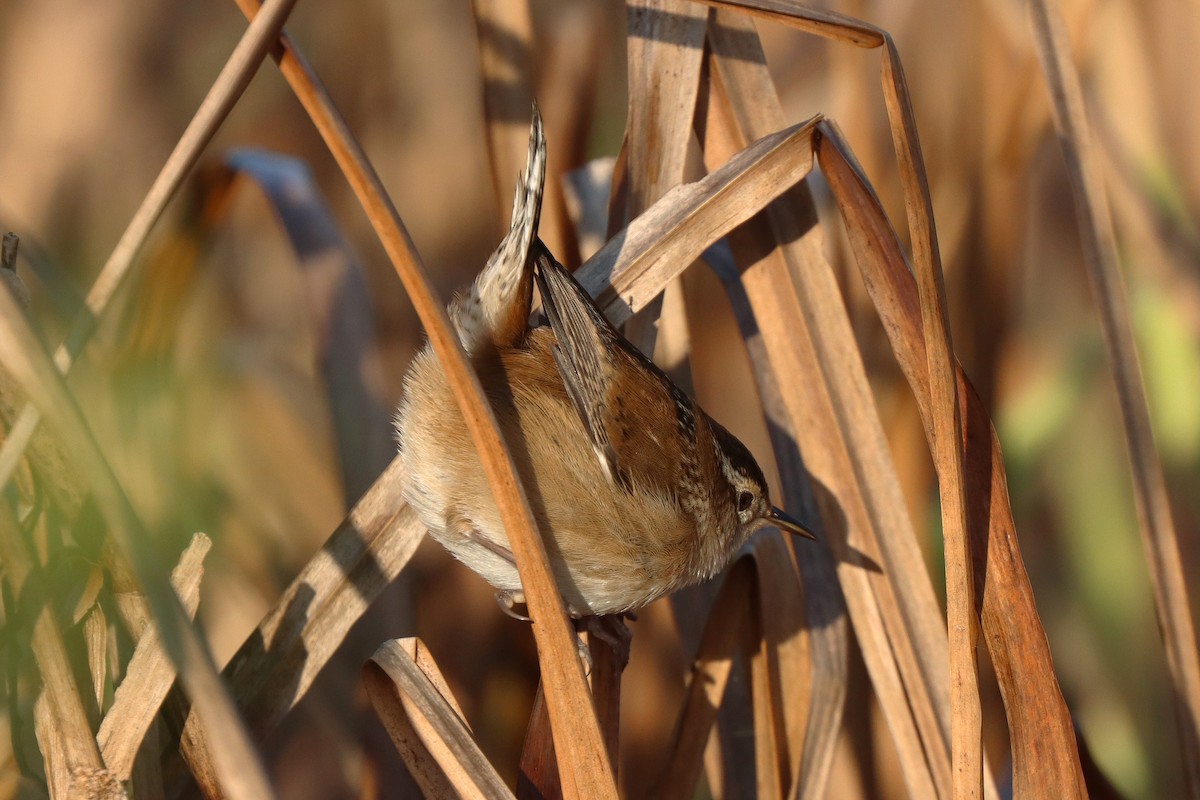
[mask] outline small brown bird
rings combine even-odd
[[[573,616],[614,614],[634,610],[664,595],[714,576],[754,531],[769,524],[814,539],[804,527],[771,505],[762,471],[746,447],[708,415],[614,329],[586,293],[536,237],[546,160],[541,121],[535,106],[526,174],[516,190],[511,228],[471,288],[448,307],[460,339],[481,380],[529,496],[559,588]],[[427,345],[410,365],[395,423],[408,481],[405,496],[436,540],[499,590],[497,596],[509,609],[524,597],[508,539],[480,463],[439,361]],[[535,267],[548,326],[529,327]]]

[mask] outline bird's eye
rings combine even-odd
[[[750,492],[743,491],[738,494],[737,501],[737,510],[740,514],[746,512],[752,505],[754,498]]]

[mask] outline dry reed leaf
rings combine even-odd
[[[709,12],[686,0],[631,0],[627,5],[628,38],[627,59],[629,105],[625,142],[629,191],[627,211],[629,219],[635,218],[683,180],[700,82],[701,66]]]
[[[933,427],[931,444],[940,492],[946,580],[947,616],[950,664],[951,746],[954,797],[959,798],[981,798],[983,793],[982,723],[977,656],[979,624],[965,497],[965,473],[954,354],[942,267],[932,209],[930,190],[903,68],[893,40],[886,34],[883,55],[884,96],[892,131],[910,231],[913,264],[920,296],[930,380],[925,390],[929,392]]]
[[[387,466],[394,451],[390,411],[366,387],[377,382],[371,379],[376,340],[371,303],[362,265],[342,235],[307,165],[296,159],[261,151],[240,150],[229,153],[224,162],[233,173],[248,176],[259,186],[274,209],[295,252],[298,270],[305,282],[309,313],[316,335],[317,363],[330,407],[347,508],[361,496]]]
[[[576,279],[592,295],[613,325],[620,325],[661,291],[665,284],[692,263],[708,246],[759,211],[811,172],[811,135],[816,119],[765,136],[730,158],[726,164],[699,181],[675,187],[610,241],[575,273]]]
[[[785,702],[784,710],[789,720],[788,742],[790,747],[804,746],[801,753],[792,752],[792,765],[799,764],[790,796],[798,798],[825,797],[834,752],[840,732],[847,690],[848,630],[847,609],[831,552],[825,547],[805,545],[795,559],[804,591],[803,608],[809,670],[804,704]],[[804,466],[790,418],[738,271],[727,249],[712,248],[705,257],[723,283],[750,358],[782,482],[784,507],[795,511],[821,535],[820,517],[808,474]],[[771,608],[776,602],[765,597],[772,584],[764,584],[762,607]],[[789,682],[801,683],[793,669],[781,668],[780,673],[789,676]],[[774,625],[773,615],[766,615],[766,625]],[[804,725],[802,732],[792,729],[796,722]]]
[[[305,63],[285,34],[272,54],[354,191],[424,325],[429,341],[442,365],[480,457],[516,559],[533,626],[543,678],[548,687],[547,700],[567,797],[616,797],[615,784],[565,610],[548,565],[544,546],[510,455],[501,440],[492,411],[450,325],[446,310],[430,284],[413,244],[374,169],[309,65]],[[253,19],[256,9],[254,0],[238,0],[244,14]]]
[[[224,670],[242,714],[250,728],[261,735],[272,729],[289,709],[303,697],[317,675],[343,641],[350,628],[408,562],[426,531],[403,499],[403,465],[397,457],[359,501],[321,549],[300,572]],[[217,791],[209,762],[209,746],[194,714],[187,720],[181,740],[181,751],[204,793]]]
[[[103,705],[108,672],[108,657],[109,653],[108,622],[102,606],[99,603],[92,605],[84,617],[82,626],[87,666],[92,683],[91,687],[97,713],[103,713]]]
[[[72,775],[71,760],[67,754],[67,746],[61,729],[50,706],[47,696],[44,692],[34,703],[33,713],[34,733],[42,759],[48,793],[52,797],[68,797],[72,784]]]
[[[553,739],[550,729],[548,713],[545,705],[544,686],[539,683],[535,696],[522,749],[516,793],[518,800],[545,800],[562,796],[562,790],[557,767]]]
[[[760,790],[768,797],[777,793],[768,786],[777,787],[779,797],[789,795],[801,765],[801,754],[808,718],[812,686],[804,596],[791,551],[781,532],[771,531],[759,534],[750,545],[757,569],[756,622],[754,628],[759,638],[756,646],[752,646],[751,673],[756,726],[756,752]]]
[[[135,761],[144,738],[175,680],[176,672],[171,660],[163,649],[157,632],[151,628],[141,638],[125,670],[125,676],[116,690],[112,707],[104,717],[96,737],[105,763],[119,781],[124,782],[131,778]],[[199,592],[204,570],[204,560],[211,546],[211,540],[202,533],[195,533],[172,573],[171,582],[189,618],[194,618],[199,601]]]
[[[952,764],[952,790],[955,797],[979,797],[983,791],[983,763],[977,661],[978,622],[967,527],[962,446],[959,437],[959,405],[947,306],[929,189],[909,96],[900,59],[890,35],[872,26],[821,12],[773,2],[734,3],[779,22],[825,37],[883,49],[883,89],[903,188],[928,346],[935,429],[932,450],[939,478],[945,546],[950,667],[950,736]],[[866,41],[857,41],[850,34],[865,34]]]
[[[740,633],[747,623],[752,608],[746,599],[753,596],[756,579],[754,561],[746,555],[737,559],[727,570],[720,589],[715,597],[695,656],[692,661],[687,696],[676,723],[673,742],[668,751],[667,763],[651,794],[665,800],[690,798],[694,795],[703,764],[702,758],[729,680],[735,650],[742,642]]]
[[[944,624],[907,515],[857,348],[836,283],[824,256],[819,228],[807,193],[793,192],[761,222],[732,239],[735,255],[745,261],[743,281],[810,472],[822,488],[817,493],[827,536],[839,560],[838,572],[853,624],[912,795],[950,796],[949,723]],[[721,45],[714,44],[714,94],[705,137],[706,162],[711,164],[748,139],[782,125],[782,113],[751,22],[719,10],[713,36],[723,35]],[[787,243],[763,257],[761,240]]]
[[[538,235],[566,268],[574,271],[583,257],[592,254],[582,252],[571,217],[566,187],[567,176],[586,160],[593,119],[593,107],[601,72],[604,44],[608,39],[608,16],[602,3],[561,4],[557,9],[557,24],[549,34],[548,41],[539,42],[538,52],[543,53],[537,94],[544,119],[547,141],[555,143],[547,152],[547,177],[539,225]]]
[[[1060,10],[1044,0],[1032,0],[1030,7],[1035,36],[1052,101],[1053,116],[1073,192],[1085,261],[1114,377],[1129,456],[1142,541],[1153,586],[1157,614],[1173,688],[1173,697],[1188,790],[1193,798],[1200,797],[1200,657],[1164,474],[1154,437],[1124,283],[1119,270],[1115,234],[1100,167],[1095,157],[1079,77],[1073,62]]]
[[[967,476],[968,508],[974,517],[972,544],[985,639],[998,678],[1007,713],[1012,751],[1014,793],[1021,797],[1086,797],[1070,712],[1061,695],[1047,639],[1041,625],[1015,534],[1002,454],[984,405],[959,367],[960,393]],[[824,128],[818,147],[821,167],[838,201],[868,291],[879,310],[899,365],[913,386],[927,434],[931,439],[929,394],[924,389],[928,371],[917,288],[894,233],[868,184],[851,160],[832,127]],[[987,540],[973,536],[986,530]]]
[[[429,789],[424,786],[425,780],[438,771],[444,776],[453,795],[465,798],[501,798],[514,797],[478,746],[436,665],[417,638],[386,641],[363,667],[363,679],[375,710],[413,773],[423,785],[426,796],[450,796],[443,793],[431,793],[430,789],[439,782],[431,780]]]
[[[709,11],[685,0],[630,0],[627,4],[627,72],[628,110],[625,137],[626,172],[625,223],[637,217],[669,190],[683,182],[698,92]],[[654,354],[662,302],[661,293],[624,324],[624,336],[643,353]]]
[[[528,0],[472,0],[480,54],[480,71],[483,84],[483,104],[492,181],[503,234],[507,232],[514,184],[524,172],[529,135],[529,110],[534,98],[534,36],[532,14]]]
[[[62,631],[33,558],[24,545],[19,523],[12,508],[6,504],[0,511],[0,560],[4,565],[4,573],[13,597],[28,596],[43,599],[33,620],[30,646],[37,664],[43,688],[36,720],[36,732],[41,745],[48,778],[64,789],[63,796],[68,794],[77,774],[101,774],[106,772],[91,726],[63,639]],[[8,291],[1,290],[0,313],[14,313],[16,304]],[[22,376],[14,369],[14,376],[19,382]]]
[[[204,726],[218,733],[214,762],[223,788],[233,797],[269,797],[271,792],[259,759],[213,664],[204,642],[190,623],[168,581],[167,574],[153,555],[154,549],[146,544],[147,534],[100,449],[53,360],[48,355],[9,293],[0,291],[0,361],[43,414],[49,411],[64,444],[73,452],[81,473],[91,481],[93,495],[122,554],[129,558],[154,615],[157,628],[190,696],[198,707]]]
[[[34,704],[33,712],[35,733],[44,764],[46,783],[50,797],[83,798],[90,800],[123,800],[128,796],[123,788],[108,771],[102,768],[85,767],[71,762],[67,754],[69,734],[65,733],[50,708],[50,704],[43,694]]]
[[[788,244],[744,271],[743,281],[809,469],[821,488],[817,494],[829,540],[839,558],[839,575],[856,633],[901,760],[911,794],[949,796],[948,704],[943,620],[907,517],[894,511],[905,508],[841,298],[822,251],[820,228],[805,229],[816,223],[809,197],[792,192],[790,216],[781,209],[767,213],[770,229],[754,228],[743,235],[751,242],[774,239]],[[752,24],[722,10],[715,32],[728,32],[719,47],[714,44],[714,99],[706,136],[738,143],[782,123],[782,115]],[[752,247],[733,237],[734,254]],[[808,336],[798,336],[801,322],[809,326]]]

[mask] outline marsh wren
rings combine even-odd
[[[763,474],[749,450],[616,331],[588,295],[536,237],[546,165],[546,149],[540,117],[535,106],[525,176],[516,188],[510,230],[470,289],[450,302],[450,318],[487,394],[530,499],[557,584],[573,616],[616,614],[634,610],[664,595],[716,575],[753,531],[768,524],[814,539],[802,525],[771,505]],[[491,584],[507,607],[523,601],[520,579],[499,514],[474,447],[438,359],[427,345],[411,362],[395,423],[408,482],[404,495],[436,540]],[[535,273],[548,326],[529,327]]]

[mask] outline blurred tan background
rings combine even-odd
[[[932,185],[960,358],[994,414],[1006,454],[1020,541],[1067,699],[1099,765],[1130,798],[1171,797],[1181,790],[1165,670],[1137,528],[1115,398],[1080,258],[1071,200],[1023,5],[995,0],[973,2],[829,3],[891,31],[904,60]],[[142,515],[183,542],[196,529],[215,539],[200,614],[219,659],[227,658],[344,515],[347,498],[304,280],[272,206],[248,180],[234,181],[214,213],[212,185],[197,177],[160,222],[119,312],[105,321],[73,384]],[[3,1],[0,34],[0,226],[22,235],[20,271],[33,293],[35,314],[47,343],[58,343],[94,277],[245,26],[233,3]],[[1190,583],[1197,578],[1200,495],[1200,110],[1192,84],[1199,71],[1200,5],[1166,0],[1072,0],[1064,4],[1112,199],[1148,389]],[[299,3],[289,26],[373,160],[443,295],[472,277],[500,237],[501,213],[487,162],[477,31],[468,1]],[[415,633],[425,638],[501,774],[512,777],[536,681],[532,639],[524,626],[499,614],[488,586],[428,544],[397,586],[378,601],[306,700],[271,739],[268,758],[282,797],[392,797],[405,785],[398,757],[365,704],[356,670],[382,639]],[[273,64],[266,64],[207,152],[210,168],[236,148],[263,148],[307,164],[341,234],[361,264],[373,313],[373,347],[363,380],[380,408],[395,407],[407,361],[422,339],[410,305],[339,172]],[[576,160],[617,154],[624,126],[625,14],[622,4],[537,1],[531,7],[542,50],[531,58],[546,116],[574,121],[575,139],[548,142]],[[895,222],[904,219],[880,91],[878,55],[760,24],[768,59],[793,122],[823,111],[842,127]],[[936,494],[916,412],[842,243],[836,209],[823,216],[905,488],[936,585],[942,572]],[[626,679],[623,784],[632,797],[652,781],[674,716],[686,664],[666,605],[642,614]],[[697,384],[717,418],[769,453],[758,412],[721,399],[738,373],[725,356],[741,349],[723,300],[701,277],[693,341]],[[840,797],[901,797],[887,741],[860,667],[834,780]],[[1003,712],[995,695],[985,705],[985,726],[999,775],[1005,764]],[[569,65],[584,70],[585,93],[554,92]],[[377,469],[391,447],[385,431],[368,457]],[[0,779],[0,797],[21,791],[8,768]]]

